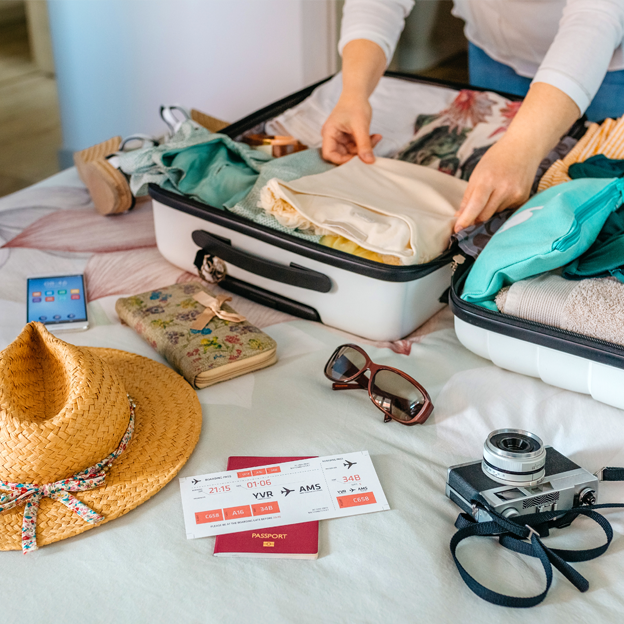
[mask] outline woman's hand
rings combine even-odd
[[[527,95],[503,137],[487,151],[473,171],[458,212],[455,232],[475,223],[487,220],[496,212],[512,207],[519,207],[528,199],[536,171],[541,161],[580,115],[579,107],[567,94],[550,84],[537,82],[532,84]]]
[[[373,163],[375,159],[372,150],[382,138],[379,134],[369,135],[372,112],[371,106],[365,97],[346,97],[342,96],[323,126],[321,133],[323,138],[322,155],[324,159],[338,165],[345,163],[357,155],[365,163]]]
[[[343,49],[342,92],[339,100],[334,109],[327,119],[321,131],[323,141],[322,158],[339,165],[358,155],[364,163],[373,163],[375,159],[372,150],[382,138],[379,134],[369,135],[372,113],[368,99],[373,92],[386,67],[386,58],[381,46],[371,41],[360,38],[349,42]]]
[[[510,208],[519,207],[528,200],[536,172],[542,157],[531,145],[525,145],[505,136],[488,150],[475,168],[471,176],[458,212],[455,227],[455,233],[475,223],[486,221],[497,212]]]

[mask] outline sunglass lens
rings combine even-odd
[[[366,366],[366,357],[361,353],[355,349],[349,346],[342,346],[335,352],[326,365],[325,372],[328,377],[334,381],[339,382],[347,379],[352,378]]]
[[[418,388],[402,376],[392,371],[382,369],[375,374],[371,387],[373,401],[381,408],[391,415],[395,420],[407,422],[417,417],[425,405],[425,398]]]

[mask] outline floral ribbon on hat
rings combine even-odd
[[[69,493],[94,489],[104,484],[106,475],[112,464],[126,449],[133,435],[135,423],[135,411],[136,405],[132,398],[128,395],[130,407],[130,417],[128,427],[117,449],[100,462],[68,478],[51,483],[41,485],[33,483],[11,483],[0,480],[0,513],[25,504],[22,529],[22,552],[25,554],[38,548],[36,538],[36,529],[39,506],[41,499],[45,497],[57,500],[73,511],[85,521],[91,523],[101,522],[105,518]]]
[[[242,315],[225,311],[221,309],[222,305],[226,302],[231,301],[231,297],[220,295],[213,297],[203,291],[199,291],[193,295],[193,299],[206,308],[194,321],[191,325],[191,329],[196,330],[201,330],[216,316],[220,319],[236,323],[245,321],[247,319]]]

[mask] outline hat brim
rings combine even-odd
[[[113,367],[121,378],[127,392],[136,402],[134,435],[126,450],[113,464],[102,487],[88,491],[75,493],[76,497],[106,519],[96,524],[88,523],[64,505],[48,497],[41,500],[37,523],[37,544],[41,546],[68,538],[116,519],[146,501],[171,481],[190,457],[199,438],[202,420],[201,407],[196,393],[182,377],[164,365],[139,355],[108,348],[89,348],[87,349]],[[20,550],[24,507],[19,507],[0,514],[0,550]]]

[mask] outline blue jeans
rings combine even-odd
[[[480,48],[470,42],[469,47],[469,67],[470,83],[475,86],[523,96],[528,92],[532,79],[520,76],[509,66],[494,60]],[[600,88],[586,112],[589,121],[600,121],[608,117],[617,118],[624,115],[624,70],[608,72]]]

